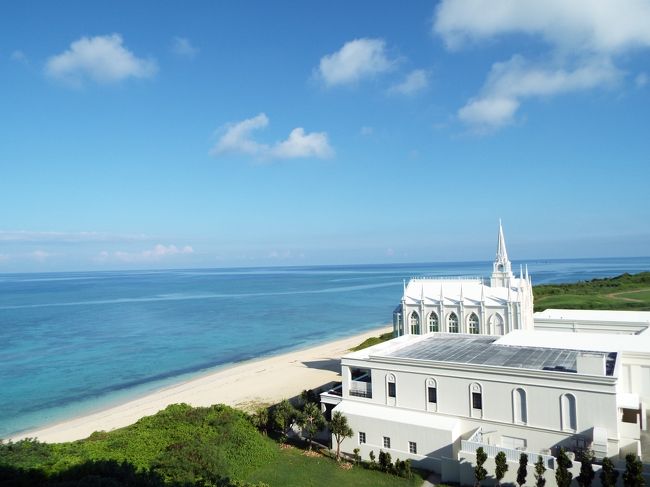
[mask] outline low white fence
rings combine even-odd
[[[468,440],[461,440],[461,451],[475,454],[478,448],[482,447],[484,451],[489,457],[494,458],[499,452],[503,452],[506,456],[507,461],[518,462],[520,458],[521,453],[527,453],[530,465],[538,460],[538,456],[542,458],[545,466],[549,469],[555,469],[555,457],[549,455],[526,451],[501,447]]]

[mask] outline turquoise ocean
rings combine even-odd
[[[0,438],[116,404],[206,371],[253,358],[272,355],[355,334],[389,323],[402,294],[402,280],[417,276],[489,276],[491,262],[256,268],[228,269],[28,274],[0,274]],[[534,284],[569,282],[650,270],[650,257],[528,261]],[[513,262],[513,268],[519,269],[519,262]]]

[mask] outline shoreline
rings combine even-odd
[[[278,355],[256,358],[235,364],[227,365],[186,380],[166,386],[144,395],[95,412],[75,417],[38,428],[13,434],[8,439],[12,441],[28,438],[36,438],[41,442],[56,443],[79,440],[87,437],[95,431],[109,431],[133,424],[142,417],[152,415],[171,404],[184,402],[194,406],[206,406],[221,403],[247,411],[259,404],[272,404],[299,395],[304,389],[313,389],[339,379],[340,373],[340,357],[366,339],[392,330],[392,326],[387,324],[379,328],[371,329],[359,334],[291,351]]]

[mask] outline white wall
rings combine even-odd
[[[411,459],[414,466],[429,470],[440,471],[440,457],[455,457],[454,445],[458,436],[458,432],[405,424],[345,413],[349,424],[354,433],[353,437],[343,441],[341,448],[343,452],[351,454],[355,448],[359,448],[362,459],[369,460],[369,452],[373,450],[377,459],[380,451],[390,452],[393,462],[398,458],[402,460]],[[409,441],[415,442],[417,446],[417,454],[409,454]],[[391,449],[383,448],[383,436],[391,438]],[[359,432],[364,432],[366,436],[366,444],[359,444]],[[334,437],[332,439],[335,448],[336,444]]]

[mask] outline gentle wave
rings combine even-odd
[[[150,297],[134,298],[121,298],[105,300],[95,300],[55,303],[41,303],[24,305],[0,306],[0,310],[30,309],[34,308],[78,306],[152,302],[165,301],[177,301],[211,299],[222,299],[255,297],[330,293],[345,292],[395,286],[397,285],[394,281],[389,283],[383,283],[352,286],[344,286],[332,288],[326,288],[315,290],[291,291],[286,291],[255,293],[233,293],[229,294],[217,293],[213,294],[175,295],[162,295]]]

